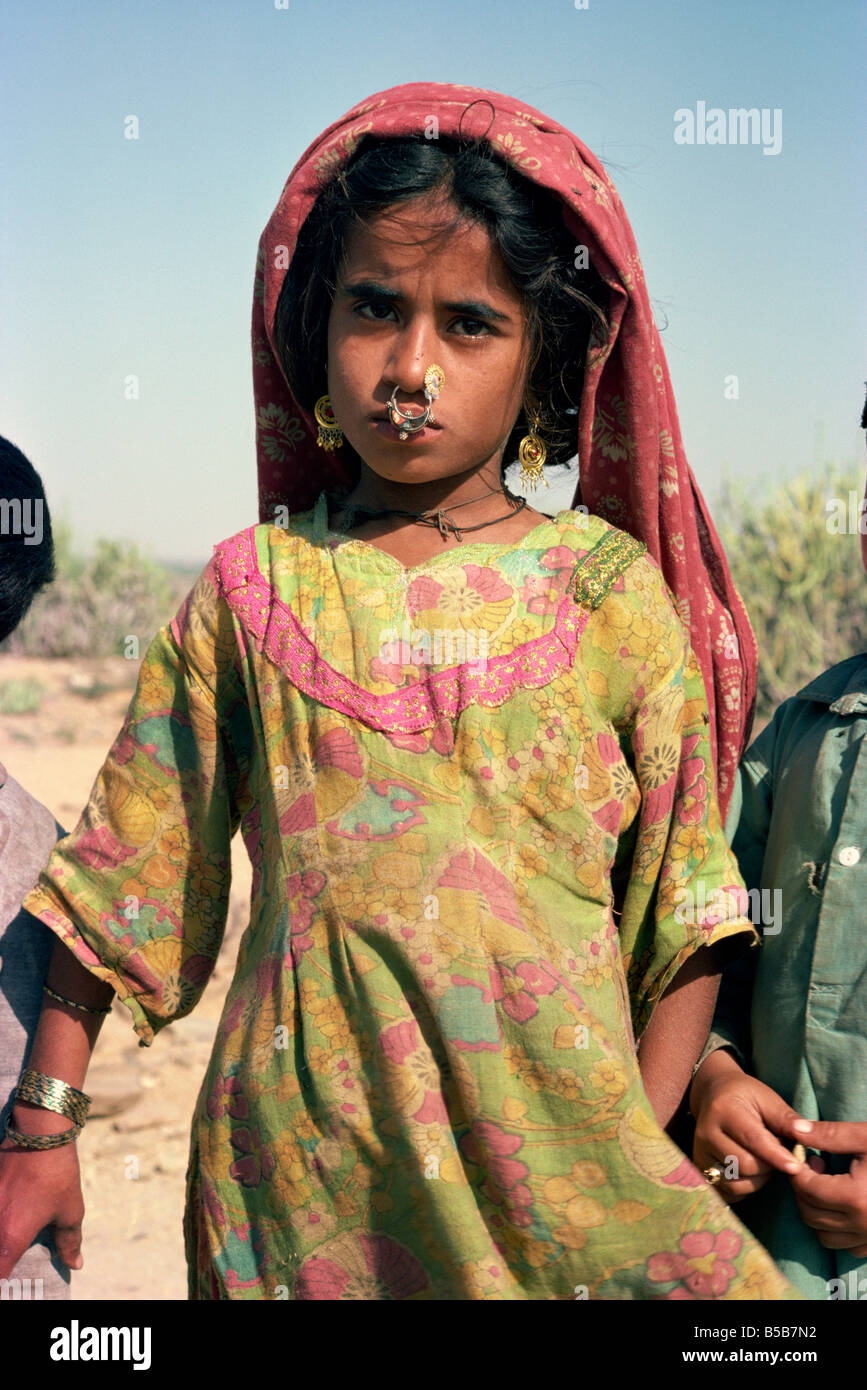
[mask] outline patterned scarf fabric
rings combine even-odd
[[[345,459],[317,448],[315,421],[294,400],[279,365],[272,337],[275,307],[297,236],[319,193],[352,155],[363,135],[396,138],[424,132],[435,115],[440,135],[486,141],[514,170],[561,197],[565,224],[610,289],[609,333],[593,330],[574,440],[581,468],[575,501],[644,542],[660,565],[691,639],[706,685],[721,810],[725,816],[739,759],[748,739],[756,691],[757,649],[747,613],[731,578],[725,555],[683,450],[673,392],[634,237],[620,199],[600,161],[569,130],[527,104],[495,92],[453,84],[410,83],[375,94],[337,120],[310,145],[293,169],[259,243],[252,327],[260,518],[272,521],[278,502],[293,512],[309,510],[321,491],[353,486],[355,478]]]

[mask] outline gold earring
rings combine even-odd
[[[521,464],[519,479],[522,486],[535,491],[540,482],[546,487],[549,487],[543,469],[547,453],[545,444],[537,433],[540,417],[538,412],[534,411],[530,432],[521,439],[518,456]]]
[[[341,447],[344,442],[343,434],[334,414],[329,395],[325,394],[318,399],[314,407],[314,416],[318,426],[317,439],[317,445],[331,452]]]

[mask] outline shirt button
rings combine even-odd
[[[849,846],[842,849],[839,853],[839,862],[845,866],[853,866],[859,862],[861,856],[858,848],[854,846]]]

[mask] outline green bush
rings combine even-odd
[[[11,680],[0,683],[0,714],[9,715],[30,713],[38,710],[45,692],[43,686],[36,680]]]
[[[827,464],[823,471],[772,486],[757,500],[754,486],[743,483],[727,485],[712,515],[726,550],[734,581],[745,603],[757,638],[759,657],[758,693],[754,733],[758,733],[771,717],[778,704],[834,664],[867,648],[867,580],[861,560],[859,535],[845,529],[836,534],[838,510],[833,499],[841,499],[847,515],[849,493],[855,491],[860,509],[862,470]]]
[[[70,527],[61,521],[53,526],[57,579],[37,596],[26,617],[0,650],[40,657],[99,657],[124,654],[124,640],[131,635],[137,636],[141,656],[159,627],[168,621],[191,586],[190,579],[144,556],[135,545],[113,540],[97,539],[92,555],[86,558],[75,552]]]

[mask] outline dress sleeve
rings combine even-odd
[[[636,1038],[645,1030],[657,1001],[688,958],[698,949],[728,937],[742,936],[746,945],[758,937],[746,913],[747,903],[743,883],[723,830],[717,802],[709,733],[709,716],[702,674],[660,569],[648,555],[631,563],[591,616],[582,640],[589,681],[601,711],[616,731],[641,797],[629,829],[620,836],[612,872],[614,904]]]
[[[225,929],[231,873],[230,843],[245,808],[250,750],[249,717],[231,614],[215,585],[213,567],[206,568],[173,621],[160,630],[146,651],[131,704],[74,831],[58,842],[25,906],[61,938],[84,967],[111,985],[129,1009],[142,1044],[149,1044],[161,1027],[193,1010],[212,972]]]

